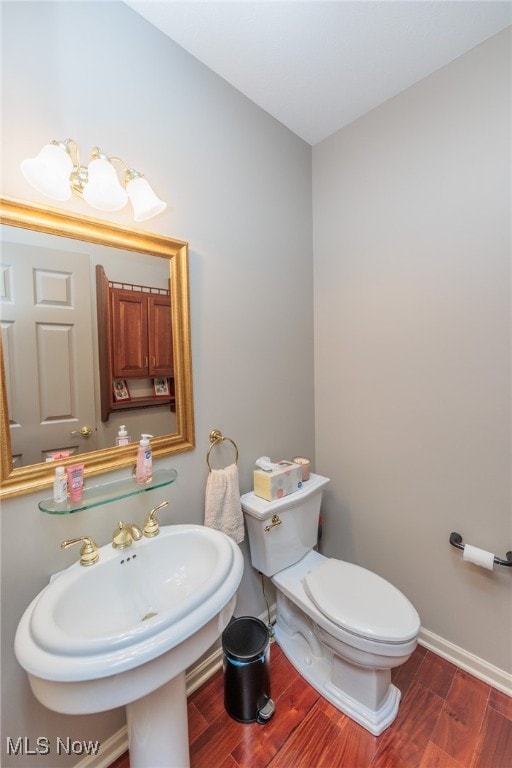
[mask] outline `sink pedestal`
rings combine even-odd
[[[244,563],[240,548],[231,538],[217,530],[197,525],[182,524],[160,528],[160,536],[138,540],[127,553],[105,545],[99,549],[99,562],[91,568],[83,568],[77,563],[55,576],[26,609],[19,623],[15,639],[16,657],[28,675],[33,692],[38,701],[53,711],[69,715],[89,715],[125,706],[127,717],[131,768],[190,768],[185,674],[219,639],[233,614]]]
[[[126,705],[130,762],[131,768],[189,768],[190,762],[189,754],[187,706],[185,672],[183,672],[156,690],[137,700]]]

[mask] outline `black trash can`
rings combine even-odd
[[[232,620],[225,629],[222,636],[224,679],[224,703],[227,713],[235,720],[246,723],[257,721],[261,723],[267,722],[272,717],[275,707],[270,695],[270,644],[269,631],[262,621],[253,617],[240,617]]]

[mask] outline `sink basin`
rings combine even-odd
[[[128,708],[143,700],[145,708],[154,692],[179,678],[179,697],[185,701],[185,727],[183,723],[183,700],[178,710],[166,713],[174,718],[181,742],[186,729],[185,670],[201,657],[219,637],[232,616],[243,571],[243,557],[237,544],[221,532],[199,525],[162,526],[158,537],[141,539],[125,550],[116,550],[109,544],[99,549],[99,562],[88,568],[77,563],[52,577],[50,582],[28,606],[19,624],[15,639],[15,652],[19,662],[26,671],[36,698],[50,709],[67,714],[89,714],[127,704],[129,728],[132,721],[132,741],[138,716]],[[140,760],[131,753],[133,768],[161,758],[148,753],[146,735]],[[175,681],[164,702],[156,702],[161,716],[163,706],[169,708],[168,697],[178,697]],[[161,754],[165,751],[156,733],[150,737]],[[179,754],[174,743],[169,748],[174,755]]]
[[[130,665],[130,653],[117,654],[119,650],[130,648],[140,662],[142,656],[149,658],[154,652],[155,646],[183,640],[189,634],[189,623],[186,619],[197,609],[199,620],[210,599],[217,591],[227,577],[233,565],[234,551],[228,539],[210,528],[183,526],[168,526],[154,539],[143,539],[127,550],[115,550],[111,547],[104,548],[97,565],[85,568],[78,563],[55,577],[37,599],[30,616],[30,631],[34,642],[43,650],[68,656],[76,673],[76,656],[86,656],[87,678],[94,672],[101,672],[103,662],[116,665],[116,671],[122,671]],[[66,663],[61,663],[59,673],[65,674]]]

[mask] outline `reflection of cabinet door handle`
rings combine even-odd
[[[268,532],[273,528],[277,526],[281,525],[282,521],[280,520],[279,516],[275,514],[272,518],[271,522],[272,523],[266,526],[265,527],[263,531]]]
[[[89,438],[92,433],[92,429],[88,426],[84,426],[77,430],[73,431],[69,434],[74,435],[79,435],[85,438]]]
[[[146,356],[144,356],[144,367],[147,367],[148,365],[148,357]]]

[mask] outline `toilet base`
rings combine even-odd
[[[354,664],[333,653],[317,636],[314,623],[294,606],[286,597],[278,593],[278,606],[275,636],[277,642],[288,659],[306,681],[334,706],[375,736],[380,735],[395,719],[398,711],[401,694],[400,690],[391,683],[391,674],[390,669],[365,668]]]

